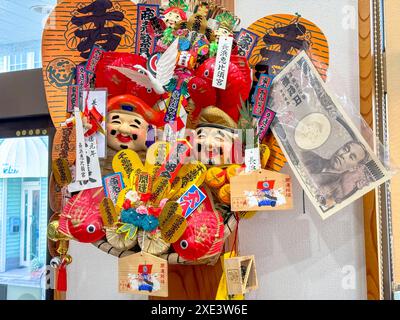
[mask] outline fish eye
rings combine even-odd
[[[152,93],[153,90],[150,88],[148,88],[147,91],[147,93]]]
[[[210,70],[205,70],[204,75],[206,77],[208,77],[210,72],[208,71]]]
[[[186,240],[182,240],[180,243],[181,248],[185,250],[188,248],[188,242]]]
[[[196,84],[192,84],[192,89],[195,90],[197,89],[197,85]]]
[[[96,227],[93,225],[88,225],[86,229],[88,233],[92,234],[93,233],[96,231]]]

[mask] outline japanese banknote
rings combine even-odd
[[[332,215],[389,179],[391,175],[367,143],[335,97],[327,90],[326,86],[307,54],[303,51],[288,64],[274,80],[270,108],[277,113],[272,129],[296,177],[313,204],[324,219]]]

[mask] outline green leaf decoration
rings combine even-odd
[[[169,3],[169,7],[172,8],[172,7],[181,9],[186,12],[187,10],[188,12],[189,7],[186,2],[185,0],[170,0]]]
[[[133,240],[137,233],[138,229],[139,228],[131,224],[124,224],[119,228],[117,229],[117,233],[120,234],[124,234],[125,232],[125,240]]]

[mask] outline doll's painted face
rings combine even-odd
[[[222,27],[220,27],[215,31],[215,35],[218,37],[223,37],[221,36],[227,37],[231,37],[232,35],[232,33],[228,30]]]
[[[164,15],[163,20],[165,23],[167,27],[169,27],[174,28],[176,24],[182,20],[181,16],[177,10],[174,10],[170,11]]]
[[[196,129],[195,142],[194,155],[197,160],[205,164],[210,165],[215,165],[232,164],[233,159],[233,147],[236,136],[233,132],[226,130],[218,128],[208,127],[201,127]]]
[[[125,149],[129,149],[135,151],[141,151],[146,150],[146,143],[149,124],[140,116],[134,113],[126,113],[117,111],[113,111],[109,113],[107,120],[107,140],[108,146],[116,151],[119,151]]]

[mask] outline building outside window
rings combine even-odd
[[[0,28],[0,73],[25,70],[37,68],[41,68],[41,39],[44,23],[55,4],[57,0],[0,0],[0,19],[2,22]]]

